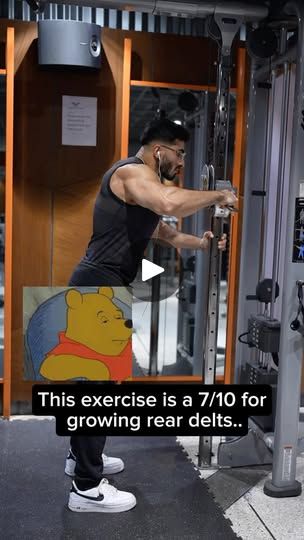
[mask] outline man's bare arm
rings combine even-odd
[[[206,207],[216,204],[226,205],[235,203],[237,199],[233,193],[226,190],[220,191],[206,191],[188,190],[181,188],[164,186],[159,180],[157,175],[147,165],[127,165],[117,170],[117,177],[121,180],[124,190],[126,201],[130,200],[136,204],[150,209],[160,215],[171,215],[177,217],[185,217],[191,215],[200,209]]]
[[[160,221],[158,226],[154,233],[153,237],[160,240],[165,242],[176,248],[190,249],[194,250],[203,249],[201,250],[208,249],[209,245],[210,239],[213,238],[213,234],[210,230],[204,233],[203,237],[200,237],[183,233],[179,231],[167,224],[162,221]],[[227,241],[227,235],[224,233],[218,242],[218,248],[221,250],[225,250]]]
[[[185,234],[179,231],[167,224],[160,220],[158,227],[155,232],[153,236],[156,238],[165,242],[176,248],[200,249],[201,238],[197,237],[197,236]]]

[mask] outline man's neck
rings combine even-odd
[[[145,147],[141,147],[136,154],[136,158],[137,156],[143,163],[144,164],[148,166],[157,174],[158,174],[157,166],[154,159],[152,155],[143,148]]]

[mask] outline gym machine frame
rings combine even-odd
[[[298,443],[299,429],[299,418],[301,371],[304,347],[303,338],[304,333],[303,298],[303,259],[296,259],[294,255],[295,241],[297,237],[296,208],[300,203],[304,206],[304,184],[301,180],[302,174],[302,151],[304,140],[303,109],[304,111],[303,83],[304,27],[303,23],[304,7],[300,2],[290,2],[285,7],[285,13],[296,15],[298,23],[298,39],[295,88],[295,101],[293,115],[293,120],[287,218],[287,236],[284,257],[284,267],[282,288],[282,308],[279,350],[279,368],[274,439],[271,444],[273,451],[273,464],[272,479],[265,482],[264,493],[273,497],[298,496],[301,492],[301,484],[295,479],[297,454],[302,445]],[[227,458],[230,454],[230,463],[234,460],[233,454],[237,459],[257,443],[267,452],[266,445],[255,430],[250,430],[248,436],[221,444],[219,448],[218,461],[220,466],[227,465]],[[290,57],[293,50],[289,54],[285,52],[275,65],[284,64],[284,78],[282,102],[282,114],[278,192],[277,197],[277,220],[279,216],[280,198],[280,186],[285,165],[284,130],[286,126],[286,109],[288,102],[289,70]],[[255,78],[266,71],[262,68],[252,75],[250,106],[258,98]],[[273,318],[275,289],[275,273],[277,269],[277,250],[274,250],[272,298],[270,318]],[[275,70],[272,70],[272,91],[274,90]],[[244,257],[240,266],[244,276],[245,263]],[[263,456],[257,452],[259,463],[263,463]],[[302,325],[299,319],[301,312],[303,320]],[[239,322],[242,315],[239,311]]]
[[[293,261],[293,256],[296,200],[303,194],[304,183],[300,181],[303,177],[302,166],[302,158],[304,143],[304,130],[301,124],[302,112],[304,108],[303,86],[304,68],[303,62],[304,56],[304,5],[299,2],[293,2],[286,5],[286,13],[296,15],[298,22],[298,48],[296,74],[291,158],[290,185],[288,201],[287,238],[285,250],[284,265],[283,292],[280,345],[280,363],[278,379],[278,390],[276,412],[276,421],[274,438],[272,479],[265,482],[264,491],[267,495],[275,497],[298,496],[301,492],[301,484],[295,479],[296,473],[296,463],[298,444],[300,398],[301,392],[301,374],[304,346],[303,337],[300,332],[295,332],[291,329],[290,325],[297,309],[297,298],[296,294],[298,283],[303,277],[303,267],[301,263]]]
[[[206,189],[221,189],[228,188],[227,175],[228,140],[230,87],[230,78],[232,66],[231,53],[232,42],[244,20],[259,20],[258,16],[252,18],[247,16],[245,6],[244,11],[238,10],[235,15],[232,7],[229,18],[218,10],[215,11],[214,20],[221,34],[221,49],[219,53],[216,110],[213,145],[213,164],[205,169],[204,177],[207,185],[201,187]],[[221,255],[218,250],[217,243],[223,232],[222,217],[228,218],[227,212],[222,212],[215,207],[211,228],[214,234],[214,242],[212,243],[209,262],[208,291],[208,309],[205,341],[203,349],[203,375],[205,384],[215,384],[218,331],[219,297],[220,271],[221,265]],[[212,452],[212,436],[199,436],[198,463],[199,467],[211,466]]]

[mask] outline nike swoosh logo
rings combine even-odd
[[[85,496],[87,495],[85,495],[75,491],[76,494],[77,492],[77,495],[83,497],[83,498],[95,501],[102,501],[104,498],[105,497],[101,494],[100,493],[98,497]]]
[[[71,490],[71,492],[73,492],[79,496],[89,500],[96,501],[102,501],[104,499],[104,495],[100,494],[96,497],[85,495],[76,490],[74,486],[73,486]]]

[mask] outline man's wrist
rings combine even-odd
[[[225,200],[225,195],[224,193],[220,191],[216,191],[217,201],[216,199],[216,204],[220,204],[224,203],[226,199]]]
[[[199,238],[199,242],[198,249],[204,250],[206,246],[204,244],[204,240],[203,238]]]

